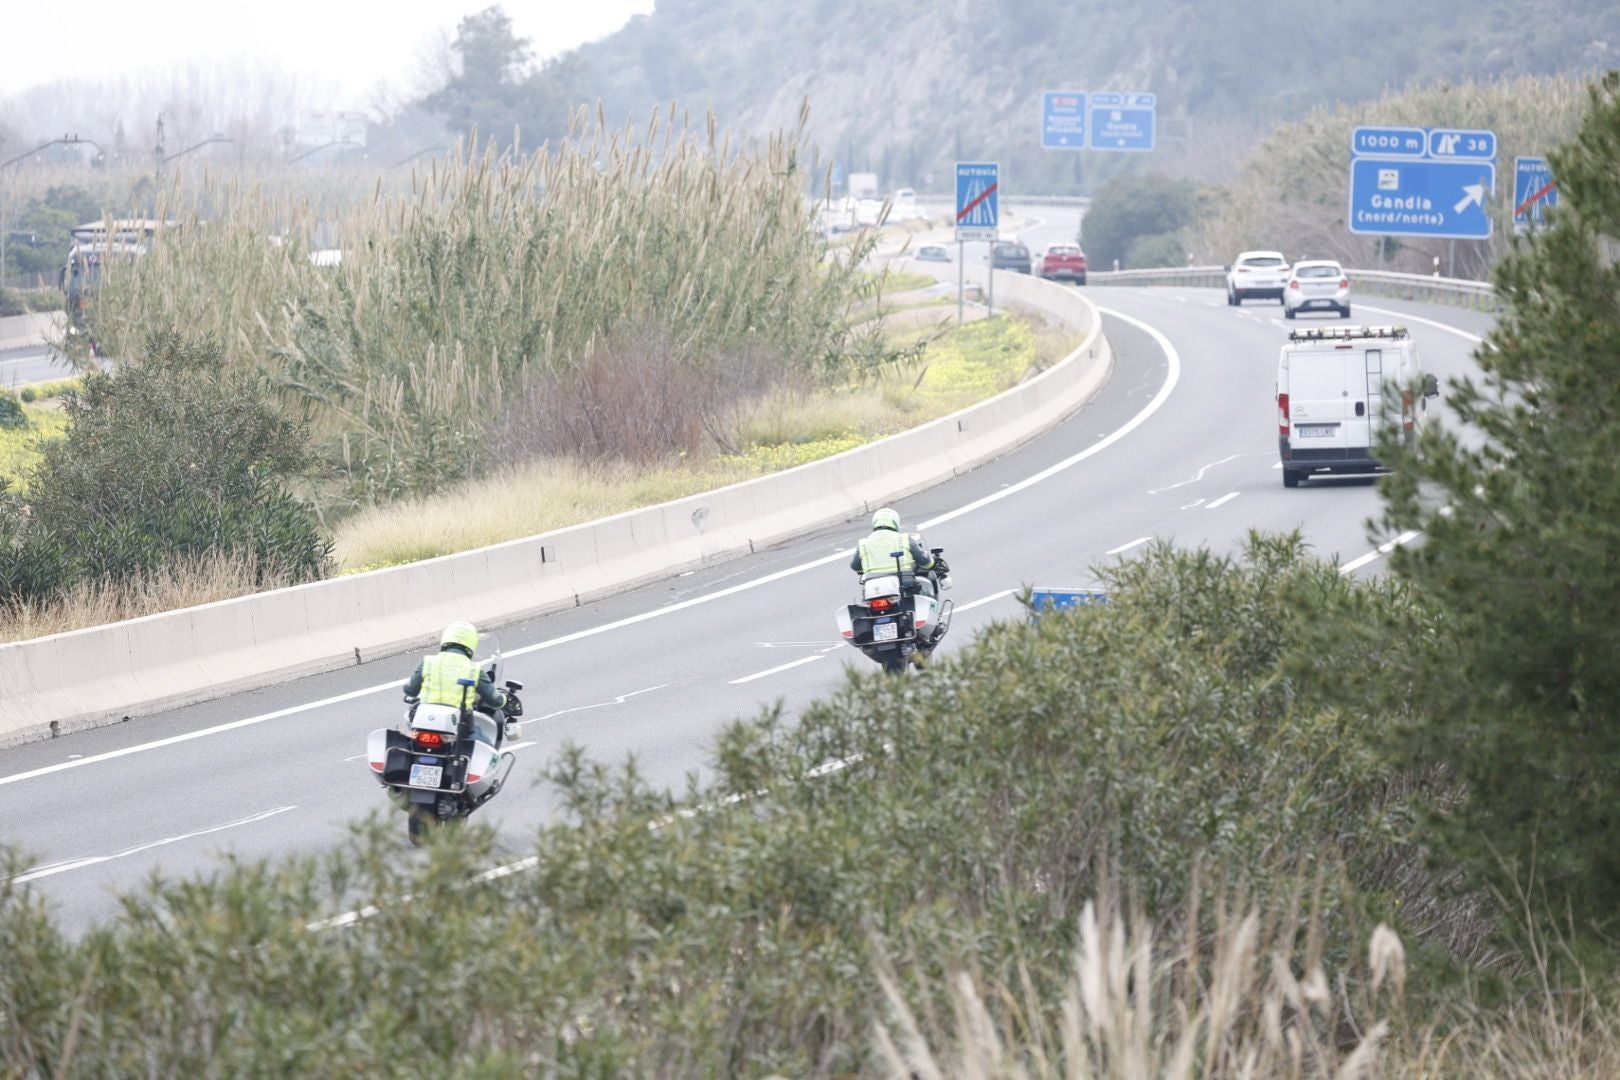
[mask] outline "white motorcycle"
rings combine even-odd
[[[953,605],[950,600],[940,601],[938,594],[952,586],[941,548],[932,548],[936,566],[915,576],[899,571],[900,552],[893,553],[898,565],[894,574],[871,577],[861,583],[861,600],[837,609],[835,615],[841,637],[892,674],[902,674],[912,663],[924,664],[949,630]]]
[[[368,765],[393,802],[407,814],[407,832],[412,845],[421,845],[432,828],[464,819],[499,793],[515,763],[515,754],[500,747],[521,739],[521,728],[515,720],[523,711],[516,694],[524,685],[512,679],[504,683],[507,701],[503,709],[493,714],[476,707],[476,680],[462,679],[463,702],[459,707],[421,703],[410,706],[398,727],[375,729],[368,734]],[[499,647],[485,669],[492,682],[497,678]]]

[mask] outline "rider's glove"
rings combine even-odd
[[[506,700],[503,709],[505,713],[508,717],[520,717],[523,713],[523,707],[521,702],[515,692],[508,691],[506,695]]]

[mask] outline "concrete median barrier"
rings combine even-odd
[[[445,622],[462,617],[490,627],[560,610],[696,567],[755,551],[817,527],[864,516],[874,508],[948,479],[1037,437],[1090,399],[1107,378],[1113,359],[1094,307],[1076,290],[1019,275],[1000,274],[996,282],[997,301],[1034,309],[1083,333],[1082,344],[1055,366],[996,397],[921,427],[829,458],[729,487],[492,547],[28,641],[0,644],[0,676],[9,688],[0,702],[0,746],[155,712],[306,674],[343,667],[430,645]]]

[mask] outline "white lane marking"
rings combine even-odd
[[[398,690],[403,684],[402,680],[395,679],[385,683],[239,720],[162,739],[1,777],[0,786],[58,772],[185,742],[348,701],[389,690]]]
[[[998,601],[1014,594],[1018,590],[1012,589],[1007,589],[953,608],[953,614],[964,612]]]
[[[1360,305],[1362,310],[1388,315],[1404,321],[1416,322],[1431,326],[1450,333],[1476,344],[1482,344],[1484,340],[1482,336],[1474,334],[1451,325],[1419,316],[1368,305]]]
[[[1342,575],[1347,575],[1393,551],[1395,547],[1407,544],[1422,535],[1420,530],[1408,530],[1400,534],[1393,539],[1382,544],[1372,551],[1340,566],[1339,571]]]
[[[1107,436],[1081,451],[1009,486],[956,509],[937,516],[920,524],[919,528],[926,529],[955,519],[1029,488],[1063,472],[1115,444],[1144,423],[1163,406],[1179,382],[1182,368],[1179,353],[1162,332],[1140,320],[1113,309],[1098,306],[1097,311],[1132,325],[1151,336],[1167,357],[1167,377],[1152,399],[1128,421]]]
[[[1278,461],[1270,467],[1274,470],[1282,468],[1282,462]]]
[[[930,528],[991,505],[1059,474],[1113,445],[1151,418],[1166,402],[1178,383],[1182,369],[1179,354],[1163,332],[1134,317],[1099,305],[1098,311],[1134,326],[1151,336],[1167,357],[1167,378],[1153,397],[1139,412],[1105,438],[1043,470],[956,509],[920,523],[919,529]],[[796,565],[716,591],[505,652],[505,659],[567,644],[682,611],[849,558],[855,550],[847,546],[827,556]],[[403,684],[397,680],[156,741],[1,777],[0,786],[15,782],[209,736],[395,689]]]
[[[1173,484],[1161,489],[1150,489],[1147,493],[1155,495],[1200,481],[1210,469],[1234,460],[1245,455],[1241,453],[1235,453],[1224,458],[1201,467],[1191,479]]]
[[[1275,317],[1271,317],[1267,321],[1272,325],[1280,329],[1287,329],[1287,327],[1283,321]]]
[[[1232,491],[1208,503],[1203,509],[1212,510],[1238,497],[1241,493],[1237,491]]]
[[[729,681],[730,686],[743,684],[823,659],[825,654],[819,654],[806,657]]]
[[[545,720],[560,716],[582,711],[622,704],[631,698],[669,687],[670,684],[660,684],[655,686],[620,695],[608,701],[572,707],[556,711],[533,718],[525,717],[520,717],[518,722],[528,719]]]
[[[156,848],[173,844],[261,821],[296,808],[296,806],[281,806],[216,826],[137,845],[109,855],[87,857],[60,862],[32,870],[11,878],[11,884],[21,884],[47,877],[123,858]]]
[[[774,648],[819,648],[831,644],[842,644],[838,642],[831,642],[827,640],[815,640],[809,641],[765,642],[755,642],[756,647],[769,649]]]
[[[1153,540],[1153,536],[1144,536],[1128,542],[1115,548],[1108,550],[1105,554],[1110,555],[1114,555],[1123,553]]]
[[[1183,505],[1178,509],[1187,510],[1198,507],[1204,503],[1206,499],[1200,498],[1188,504]]]

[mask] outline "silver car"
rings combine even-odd
[[[1293,320],[1299,312],[1311,310],[1335,310],[1342,319],[1350,317],[1349,281],[1340,264],[1331,260],[1302,260],[1294,265],[1288,279],[1284,296],[1285,316]]]

